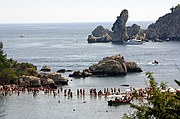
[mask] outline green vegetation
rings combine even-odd
[[[1,42],[0,47],[0,84],[9,84],[16,83],[18,78],[19,77],[24,75],[27,76],[36,76],[37,74],[36,68],[33,64],[27,63],[18,63],[18,62],[11,59],[7,59],[7,55],[5,54],[3,50],[3,45],[1,41],[0,44]]]
[[[177,5],[177,6],[170,8],[171,12],[173,12],[179,9],[180,8],[180,4]]]
[[[129,115],[125,115],[121,118],[124,119],[180,119],[180,94],[178,93],[172,93],[168,91],[164,92],[161,91],[158,87],[157,82],[156,82],[154,77],[151,72],[147,72],[146,74],[149,80],[150,86],[152,89],[150,92],[150,98],[148,98],[147,103],[144,103],[142,100],[141,104],[135,105],[137,104],[131,104],[131,107],[135,109],[136,110],[133,114]],[[167,86],[165,82],[164,82],[162,83],[161,84],[162,88],[164,88],[164,90]],[[180,82],[176,80],[175,81],[180,87]]]
[[[179,8],[180,8],[180,4],[178,4],[175,8],[175,10]]]

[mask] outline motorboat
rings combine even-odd
[[[131,40],[123,41],[125,45],[142,45],[143,43],[143,41],[135,39],[129,39]]]
[[[125,95],[110,95],[106,97],[111,99],[108,100],[108,105],[111,106],[113,106],[125,104],[130,104],[130,103],[132,99],[132,98]]]

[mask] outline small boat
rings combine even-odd
[[[125,45],[142,45],[143,43],[143,41],[135,39],[129,39],[131,40],[123,41]]]
[[[112,99],[108,100],[108,104],[109,106],[113,106],[125,104],[130,104],[130,103],[132,99],[133,98],[129,97],[121,95],[111,95],[107,97]]]
[[[126,84],[122,84],[121,86],[125,86],[128,87],[130,85]]]
[[[22,37],[26,37],[25,36],[23,33],[22,35],[18,36],[22,38]]]
[[[152,61],[152,64],[159,64],[159,63],[156,59],[153,63]]]

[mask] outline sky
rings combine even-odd
[[[165,14],[170,12],[170,7],[175,6],[180,3],[180,0],[0,0],[0,23],[45,23],[54,22],[56,23],[63,22],[110,22],[115,21],[117,16],[119,16],[121,12],[123,9],[127,9],[129,13],[129,17],[128,21],[155,21],[161,16],[165,15]]]

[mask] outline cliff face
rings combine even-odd
[[[158,38],[162,40],[165,40],[169,38],[169,39],[174,40],[174,39],[176,40],[180,40],[180,8],[176,8],[176,9],[172,11],[172,12],[165,15],[161,17],[153,24],[149,25],[147,31],[146,29],[146,34],[148,39],[153,40],[156,38]]]
[[[111,37],[112,35],[112,42],[120,42],[124,40],[127,40],[128,38],[127,32],[126,23],[128,19],[128,12],[125,8],[121,13],[120,16],[117,17],[117,19],[113,25],[112,30],[113,31]]]

